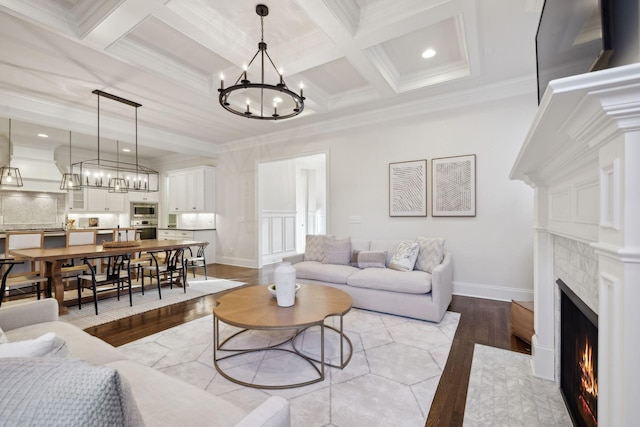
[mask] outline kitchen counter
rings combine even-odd
[[[38,229],[5,230],[0,231],[0,254],[5,254],[5,247],[6,233],[12,231],[20,232],[25,231],[44,231],[44,248],[53,248],[66,247],[66,232],[61,228],[42,228]],[[96,239],[96,244],[101,244],[105,241],[109,241],[113,240],[113,229],[111,228],[96,229],[97,234]]]
[[[158,230],[166,230],[170,231],[174,230],[179,231],[214,231],[217,229],[215,228],[183,228],[185,227],[177,228],[172,228],[165,227],[161,228],[158,228]]]
[[[0,239],[4,239],[7,232],[40,231],[44,231],[45,238],[47,237],[62,236],[66,236],[66,232],[62,228],[56,229],[48,229],[30,229],[10,230],[6,230],[0,231]],[[108,229],[97,229],[97,234],[112,234],[114,229],[110,228]]]

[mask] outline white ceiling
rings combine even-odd
[[[330,122],[344,116],[379,112],[395,106],[430,104],[452,96],[477,104],[491,87],[492,98],[511,95],[519,90],[535,93],[534,36],[543,0],[265,0],[271,11],[264,21],[264,37],[269,53],[293,91],[304,81],[305,111],[294,119],[276,122],[246,119],[226,112],[218,103],[219,72],[234,80],[258,49],[261,22],[254,9],[259,0],[42,0],[36,1],[0,0],[0,116],[86,134],[96,134],[97,96],[91,93],[95,88],[143,104],[138,110],[139,145],[146,158],[164,156],[168,151],[213,156],[226,146],[266,134]],[[101,103],[101,135],[128,143],[134,142],[134,109],[103,99]],[[420,54],[429,47],[437,51],[435,58],[423,59]],[[61,144],[68,145],[68,132],[62,132]]]

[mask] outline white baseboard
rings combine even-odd
[[[491,285],[477,284],[453,281],[453,294],[458,295],[495,300],[508,301],[514,300],[521,301],[533,301],[533,289],[529,290],[517,288],[510,288]]]
[[[295,255],[298,253],[295,251],[290,251],[288,252],[284,252],[277,254],[267,255],[263,256],[262,260],[263,262],[263,266],[274,264],[282,262],[283,258],[288,256]]]
[[[215,262],[221,264],[230,265],[249,268],[258,268],[256,260],[252,259],[239,258],[231,257],[223,257],[217,256]]]

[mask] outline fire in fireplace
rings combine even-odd
[[[558,284],[561,290],[560,313],[561,320],[560,333],[560,385],[563,396],[575,426],[597,426],[597,404],[598,392],[597,373],[598,351],[598,338],[597,315],[559,279]]]

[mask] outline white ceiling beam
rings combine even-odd
[[[160,12],[164,7],[165,0],[125,0],[90,31],[86,35],[83,40],[85,44],[97,50],[105,50],[114,43],[127,34],[137,25],[149,16]]]

